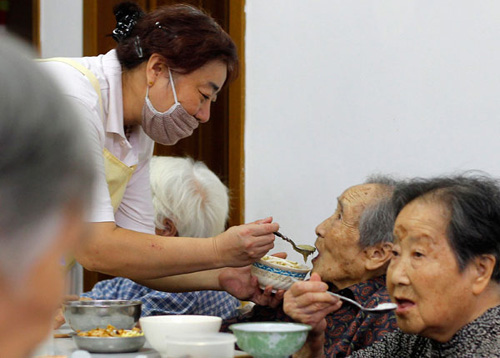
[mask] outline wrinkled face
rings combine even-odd
[[[389,292],[392,298],[398,305],[396,313],[398,326],[406,333],[418,334],[444,342],[450,339],[457,330],[467,323],[470,319],[473,295],[471,291],[473,271],[471,265],[467,266],[463,272],[459,272],[459,267],[448,241],[446,231],[449,220],[449,212],[442,205],[432,202],[417,199],[404,207],[396,219],[394,231],[395,241],[393,257],[387,271],[387,283]]]
[[[360,282],[366,271],[363,258],[361,254],[362,250],[359,246],[359,223],[361,215],[367,206],[373,203],[375,199],[379,197],[381,189],[378,184],[365,184],[348,188],[338,199],[338,204],[335,213],[320,224],[316,229],[317,239],[315,245],[318,251],[318,255],[313,261],[313,271],[319,274],[323,281],[332,282],[339,290],[356,283]]]
[[[178,100],[187,112],[192,115],[202,123],[208,122],[210,116],[210,104],[215,101],[218,93],[222,87],[226,79],[227,73],[227,67],[222,61],[212,61],[188,74],[182,74],[172,71],[174,84]],[[166,112],[175,102],[169,75],[167,70],[162,70],[154,84],[149,90],[149,97],[154,107],[160,112]]]

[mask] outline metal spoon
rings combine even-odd
[[[274,232],[275,235],[290,243],[295,251],[303,255],[304,259],[304,263],[305,262],[307,261],[307,257],[315,252],[316,248],[312,246],[308,245],[297,245],[290,239],[284,235],[278,232]]]
[[[327,292],[331,295],[337,297],[342,300],[349,302],[360,308],[362,310],[367,312],[380,313],[384,313],[393,310],[397,308],[397,305],[393,303],[384,303],[380,304],[373,308],[368,308],[363,306],[357,302],[353,300],[338,294],[328,291]]]

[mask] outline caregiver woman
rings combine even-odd
[[[103,56],[69,59],[51,59],[40,64],[57,79],[64,92],[72,101],[86,119],[93,141],[93,154],[98,160],[98,182],[94,192],[96,204],[88,221],[92,222],[90,239],[82,243],[75,254],[76,259],[89,270],[141,280],[228,266],[245,266],[260,258],[273,247],[274,235],[279,226],[269,218],[253,223],[230,228],[225,232],[209,239],[181,238],[165,238],[154,235],[153,212],[149,182],[149,164],[155,142],[170,145],[192,134],[199,124],[209,121],[211,102],[215,101],[224,83],[235,76],[238,64],[236,49],[232,40],[213,19],[198,9],[185,5],[162,7],[146,15],[136,4],[123,3],[114,8],[117,24],[112,36],[118,41],[117,47]]]

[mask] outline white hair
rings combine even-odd
[[[156,156],[151,159],[150,172],[151,186],[153,197],[153,203],[155,211],[155,224],[157,228],[164,229],[163,221],[166,217],[172,220],[177,229],[179,236],[188,237],[209,237],[214,236],[224,231],[229,209],[229,202],[228,189],[221,181],[204,163],[190,158]]]
[[[78,116],[59,91],[54,83],[32,60],[31,52],[21,42],[1,34],[0,45],[0,224],[0,270],[8,277],[19,277],[48,247],[61,227],[65,210],[70,203],[83,209],[89,206],[88,199],[94,176],[94,167],[88,150],[89,142],[81,123],[77,120]]]

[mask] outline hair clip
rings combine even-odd
[[[140,39],[138,35],[137,35],[134,40],[134,44],[135,50],[139,58],[143,58],[143,51],[140,43]]]
[[[160,22],[157,21],[154,25],[156,28],[160,29],[165,32],[170,39],[174,38],[174,39],[178,37],[178,35],[177,34],[173,34],[171,30],[167,29],[169,28],[167,27],[162,26]]]
[[[140,13],[136,12],[129,14],[124,15],[120,12],[117,13],[117,18],[121,19],[117,21],[116,28],[112,32],[112,36],[115,41],[119,42],[125,39],[129,36],[136,24],[139,17],[140,19]]]

